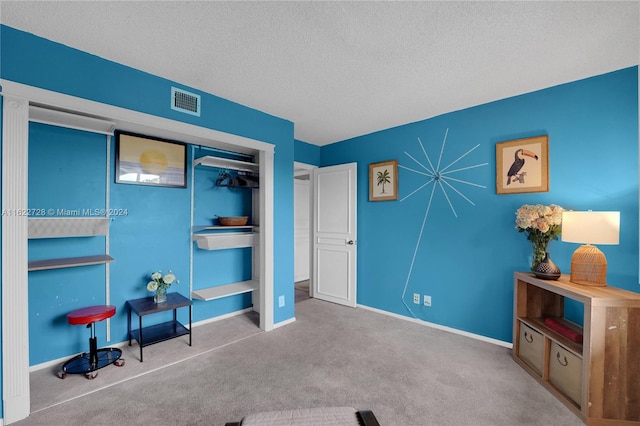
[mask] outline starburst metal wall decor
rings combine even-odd
[[[456,173],[489,165],[486,162],[453,169],[454,165],[464,159],[480,146],[479,143],[445,166],[441,165],[449,129],[446,129],[443,139],[437,163],[433,164],[421,140],[417,138],[421,151],[424,155],[424,159],[418,159],[405,151],[405,155],[410,158],[415,165],[411,168],[400,164],[399,167],[410,172],[423,176],[426,181],[400,200],[401,202],[413,196],[420,194],[423,190],[428,191],[428,203],[426,208],[405,284],[402,295],[402,302],[410,313],[417,318],[405,300],[407,290],[411,277],[419,247],[423,236],[426,223],[429,216],[437,189],[442,193],[448,204],[454,217],[458,217],[451,198],[449,192],[453,192],[472,205],[476,205],[458,188],[464,185],[482,188],[486,188],[486,186],[453,177]]]

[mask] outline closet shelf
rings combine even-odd
[[[205,301],[213,300],[225,297],[254,291],[259,288],[259,282],[252,280],[239,282],[206,288],[192,291],[192,298]]]
[[[88,256],[65,258],[37,260],[28,262],[28,271],[33,271],[53,269],[72,267],[102,264],[110,263],[115,260],[109,255],[94,255],[92,256]]]
[[[76,237],[86,237],[104,235],[108,235],[109,225],[109,218],[103,217],[55,217],[51,218],[28,218],[28,239]]]
[[[234,248],[253,247],[256,243],[256,234],[251,232],[231,232],[229,233],[205,234],[194,234],[193,239],[197,244],[200,249],[209,250],[216,250]]]
[[[582,358],[583,349],[583,345],[572,341],[547,326],[544,321],[544,318],[538,317],[534,318],[524,317],[519,317],[518,319],[532,328],[537,331],[563,346],[580,358]]]
[[[206,156],[195,159],[193,163],[194,166],[200,165],[210,167],[250,172],[258,172],[259,168],[258,164],[237,160],[223,158],[211,156]]]
[[[212,230],[210,231],[229,230],[254,230],[254,231],[258,229],[258,227],[254,225],[230,226],[223,226],[219,225],[209,226],[205,225],[203,226],[195,226],[191,229],[194,233],[198,232]]]

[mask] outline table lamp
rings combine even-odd
[[[584,243],[572,255],[570,281],[577,284],[592,286],[606,286],[606,275],[607,263],[605,255],[594,244],[610,244],[615,245],[619,244],[620,212],[566,211],[562,213],[562,227],[561,240],[565,242]]]

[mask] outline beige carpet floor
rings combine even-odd
[[[119,346],[122,350],[125,364],[122,368],[111,365],[98,370],[98,376],[90,381],[83,374],[70,374],[63,380],[56,375],[61,366],[56,366],[32,372],[30,376],[31,409],[33,413],[64,402],[69,401],[87,394],[100,391],[144,375],[161,375],[167,367],[193,359],[197,363],[197,357],[208,352],[220,349],[262,332],[258,326],[259,319],[256,313],[251,312],[193,328],[192,339],[192,346],[188,345],[188,336],[183,336],[142,348],[144,362],[140,362],[139,346],[134,340],[131,346]]]
[[[296,304],[296,321],[270,332],[259,331],[254,313],[231,318],[194,328],[194,347],[189,347],[183,337],[145,348],[144,363],[137,362],[137,346],[131,346],[125,367],[106,367],[94,381],[75,375],[61,381],[52,370],[32,373],[31,390],[34,410],[27,419],[14,423],[19,426],[36,425],[217,425],[240,420],[244,415],[257,412],[328,406],[350,406],[357,409],[371,409],[382,425],[425,426],[482,426],[547,425],[582,426],[582,422],[514,362],[509,349],[359,308],[350,308],[314,299],[308,299]]]

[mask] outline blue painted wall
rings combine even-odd
[[[513,272],[529,270],[531,249],[525,235],[515,230],[515,212],[523,204],[557,204],[572,210],[613,210],[621,212],[620,246],[601,246],[609,262],[608,280],[611,285],[638,292],[638,116],[638,67],[615,72],[455,112],[329,145],[321,149],[321,166],[350,162],[358,162],[358,303],[391,312],[510,342],[512,337]],[[549,135],[550,192],[497,196],[495,188],[495,143],[540,135]],[[456,190],[445,185],[445,193],[438,186],[432,196],[432,183],[418,191],[428,178],[403,168],[399,168],[399,201],[368,202],[368,164],[397,158],[400,165],[416,170],[421,168],[411,157],[429,165],[417,139],[422,142],[434,168],[441,170],[455,162],[448,170],[461,170],[447,175],[460,181],[449,181]],[[552,258],[564,272],[569,273],[571,254],[579,245],[553,241],[549,247]],[[412,304],[413,292],[432,296],[432,307]]]
[[[308,164],[319,166],[321,158],[321,147],[296,139],[294,141],[295,161]]]

